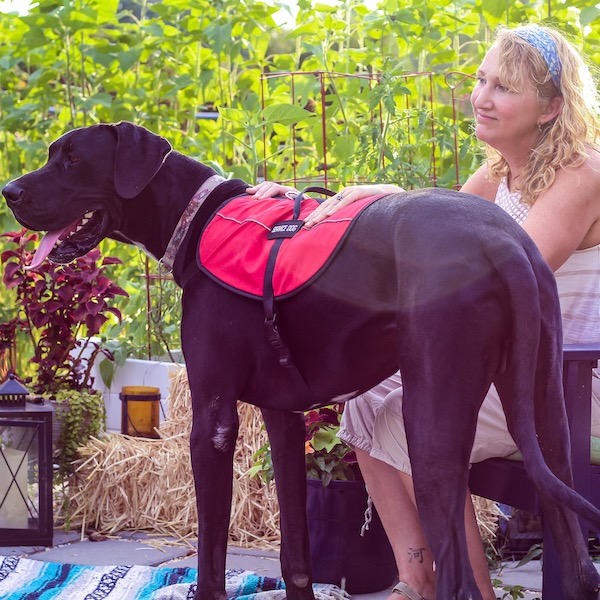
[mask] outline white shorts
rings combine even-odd
[[[402,383],[400,374],[396,373],[365,394],[346,403],[344,409],[339,437],[351,446],[367,452],[372,456],[406,473],[411,474],[411,470],[402,413]],[[496,389],[492,385],[480,409],[475,439],[471,455],[471,463],[478,462],[493,457],[504,457],[516,452],[518,448],[508,431],[503,409]],[[600,437],[600,379],[593,377],[592,409],[592,435]]]

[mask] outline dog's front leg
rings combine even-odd
[[[193,425],[190,442],[192,463],[195,485],[198,520],[198,586],[194,600],[225,600],[225,575],[228,532],[232,495],[233,467],[233,457],[238,430],[238,419],[235,401],[227,403],[216,395],[212,400],[203,396],[200,402],[194,397]]]
[[[288,600],[314,600],[312,585],[312,571],[306,514],[306,467],[304,450],[305,446],[305,431],[304,416],[300,413],[261,409],[269,437],[280,509],[281,535],[281,563],[282,573],[286,586],[286,596]]]

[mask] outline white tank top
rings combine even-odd
[[[575,343],[596,342],[600,341],[600,244],[587,249],[575,251],[555,273],[560,301],[563,324],[563,339],[565,343]],[[500,182],[496,197],[495,202],[520,224],[524,222],[530,210],[529,206],[521,201],[521,192],[509,192],[505,177]]]

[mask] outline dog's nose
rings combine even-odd
[[[3,188],[2,193],[10,207],[12,205],[18,204],[22,198],[24,191],[22,187],[15,182],[10,182]]]

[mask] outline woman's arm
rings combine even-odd
[[[299,192],[296,188],[279,184],[271,181],[265,181],[257,185],[246,188],[246,193],[253,195],[258,199],[273,197],[286,194],[286,192]]]
[[[309,228],[326,218],[332,215],[342,208],[356,201],[364,198],[381,194],[387,194],[405,191],[401,187],[391,184],[375,184],[373,185],[361,185],[344,187],[339,193],[327,199],[306,218],[304,226]]]
[[[374,185],[362,185],[345,187],[337,194],[327,199],[316,209],[309,215],[305,221],[305,227],[309,228],[346,206],[357,200],[374,195],[392,193],[404,191],[401,187],[390,184],[376,184]],[[284,194],[289,191],[298,192],[295,188],[268,181],[247,188],[247,193],[254,195],[258,199],[266,198]]]
[[[600,244],[600,156],[591,159],[585,164],[578,168],[559,171],[552,186],[538,197],[523,224],[523,228],[533,239],[545,260],[553,270],[558,269],[575,250],[588,248]]]

